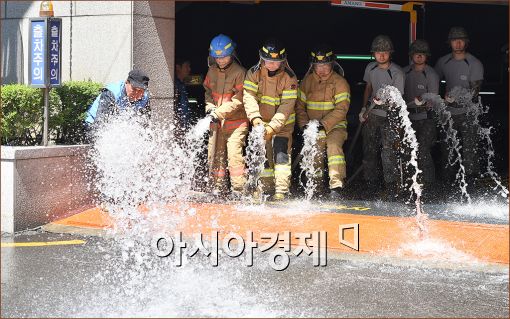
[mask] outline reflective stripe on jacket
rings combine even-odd
[[[295,104],[297,96],[297,78],[292,72],[283,66],[275,75],[270,77],[267,69],[263,66],[255,66],[248,71],[244,83],[244,94],[243,98],[245,110],[250,121],[258,117],[268,124],[277,133],[287,133],[293,131],[295,119]]]
[[[205,91],[206,112],[214,108],[219,119],[223,121],[223,127],[226,129],[234,129],[242,125],[248,126],[248,120],[243,105],[243,83],[246,72],[247,71],[235,61],[227,68],[222,70],[216,65],[212,65],[209,69],[203,84]]]
[[[298,92],[298,100],[296,103],[296,111],[298,124],[301,128],[308,123],[309,120],[318,120],[323,124],[327,133],[334,128],[347,128],[346,115],[348,111],[350,103],[350,88],[348,83],[342,76],[335,72],[331,72],[330,76],[326,79],[320,79],[317,73],[313,72],[306,75],[300,85]]]

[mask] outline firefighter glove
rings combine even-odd
[[[361,110],[360,114],[359,112],[359,119],[360,123],[362,123],[366,121],[367,117],[365,115],[366,111],[366,107],[364,107]]]
[[[455,102],[455,98],[453,96],[447,95],[446,94],[445,99],[446,103],[449,105]]]
[[[206,106],[206,115],[208,115],[212,112],[216,110],[216,106],[210,103],[207,103]]]
[[[218,117],[214,111],[210,112],[211,113],[207,115],[210,119],[212,124],[213,123],[217,123],[219,122],[219,118]]]
[[[267,125],[265,127],[265,134],[264,139],[267,141],[271,140],[275,132],[271,126]]]
[[[258,117],[252,120],[253,127],[254,126],[263,125],[264,123],[262,119]]]
[[[376,105],[381,105],[385,103],[380,99],[376,97],[375,98],[374,96],[373,101]]]
[[[414,102],[416,106],[421,106],[425,104],[425,102],[420,98],[422,97],[417,96],[416,98],[415,96]]]

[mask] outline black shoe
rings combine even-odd
[[[209,200],[214,201],[222,201],[228,199],[228,194],[224,191],[216,188],[209,192],[208,195]]]
[[[379,194],[379,198],[383,201],[394,201],[398,198],[399,194],[399,188],[397,184],[398,183],[386,183],[384,188]]]
[[[232,190],[228,198],[231,201],[242,201],[246,196],[246,194],[242,191]]]
[[[473,175],[468,175],[465,177],[465,181],[467,185],[467,192],[471,195],[478,195],[483,192],[483,185],[480,181],[480,176],[475,174],[471,174]]]
[[[476,174],[471,174],[473,175],[468,175],[465,177],[466,183],[477,186],[479,184],[480,180],[480,176]]]
[[[272,201],[283,201],[287,199],[287,194],[283,193],[276,192],[273,196],[272,199]]]
[[[329,194],[328,194],[327,190],[323,187],[318,187],[314,192],[312,198],[312,199],[319,200],[323,200],[327,199]]]
[[[441,195],[447,192],[443,189],[442,184],[441,184],[435,181],[428,181],[423,184],[421,188],[422,192],[421,194],[421,198],[422,202],[427,202],[440,201]]]
[[[377,200],[379,195],[378,195],[381,190],[381,184],[374,181],[366,181],[366,183],[360,188],[358,192],[361,196],[362,201],[363,200]]]
[[[341,187],[335,187],[337,188],[333,188],[330,190],[329,199],[332,200],[336,200],[343,199],[344,197],[344,189]]]

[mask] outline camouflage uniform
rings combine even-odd
[[[415,131],[417,140],[419,145],[418,154],[418,166],[422,171],[423,181],[428,184],[434,182],[435,178],[435,169],[434,162],[431,155],[431,150],[437,138],[436,129],[436,123],[431,109],[424,106],[419,107],[414,103],[415,97],[420,97],[425,93],[433,93],[438,94],[439,86],[439,79],[436,73],[432,67],[425,65],[424,71],[416,71],[412,64],[404,68],[405,76],[405,91],[404,98],[408,106],[409,116],[411,120],[412,126]]]
[[[381,148],[381,153],[380,157],[382,162],[384,181],[389,184],[394,183],[398,180],[398,177],[396,149],[398,141],[398,134],[391,126],[387,117],[388,105],[382,105],[380,106],[375,106],[369,115],[367,121],[362,130],[363,144],[363,163],[364,167],[363,171],[365,180],[374,183],[379,179],[380,173],[378,162],[379,162],[379,151]],[[404,75],[400,67],[392,62],[387,70],[379,68],[376,62],[370,62],[365,71],[364,81],[372,85],[372,93],[370,101],[376,96],[377,91],[385,85],[391,85],[397,88],[400,92],[404,92]]]
[[[448,106],[447,111],[451,112],[453,123],[453,128],[458,131],[457,135],[462,145],[462,160],[467,175],[475,175],[479,174],[479,160],[478,147],[479,135],[478,137],[479,127],[475,117],[472,113],[472,109],[480,106],[470,103],[461,103],[455,102]],[[455,88],[463,88],[468,90],[472,90],[477,82],[481,83],[483,79],[484,69],[482,63],[475,57],[469,53],[465,53],[465,58],[462,60],[456,60],[452,54],[448,54],[440,58],[436,64],[435,69],[438,74],[440,79],[444,77],[446,81],[446,97]],[[464,39],[467,45],[469,41],[466,31],[461,27],[452,27],[447,40]],[[445,167],[448,162],[448,145],[442,143],[442,163]],[[453,174],[452,170],[447,170],[447,174]]]

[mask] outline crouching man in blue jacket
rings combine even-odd
[[[103,88],[87,112],[86,123],[90,128],[95,127],[98,123],[107,121],[109,116],[115,115],[122,111],[131,111],[139,115],[150,116],[150,99],[148,89],[149,78],[142,70],[130,70],[128,77],[125,81],[121,81],[109,84]]]

